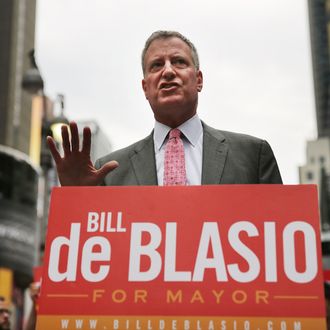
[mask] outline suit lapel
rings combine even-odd
[[[138,144],[132,153],[130,157],[132,166],[137,180],[138,185],[158,185],[157,178],[155,158],[153,138],[153,132],[149,136]]]
[[[214,129],[210,127],[203,123],[204,130],[203,141],[203,154],[202,177],[202,184],[219,184],[221,180],[222,175],[228,151],[228,147],[224,137],[221,132]]]

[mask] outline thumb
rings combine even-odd
[[[103,165],[97,172],[97,173],[100,178],[104,178],[107,174],[119,166],[119,163],[116,161],[110,161]]]

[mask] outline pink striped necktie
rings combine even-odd
[[[186,177],[185,160],[184,148],[182,139],[180,138],[181,132],[180,130],[175,128],[170,131],[168,140],[165,148],[164,167],[164,178],[163,182],[164,186],[175,185],[186,185],[187,183]]]

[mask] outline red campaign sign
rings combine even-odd
[[[323,272],[324,278],[325,281],[330,282],[330,270],[326,269],[328,270],[324,270]]]
[[[39,283],[40,286],[42,281],[42,277],[43,267],[41,266],[36,266],[38,267],[33,267],[33,280],[35,283]]]
[[[69,187],[55,188],[52,193],[38,321],[37,329],[243,329],[326,329],[317,196],[316,186],[252,185],[216,185],[212,186],[170,187]]]

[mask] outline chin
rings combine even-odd
[[[182,96],[178,95],[170,95],[172,96],[165,97],[158,101],[157,107],[167,107],[180,106],[184,106],[185,102]]]

